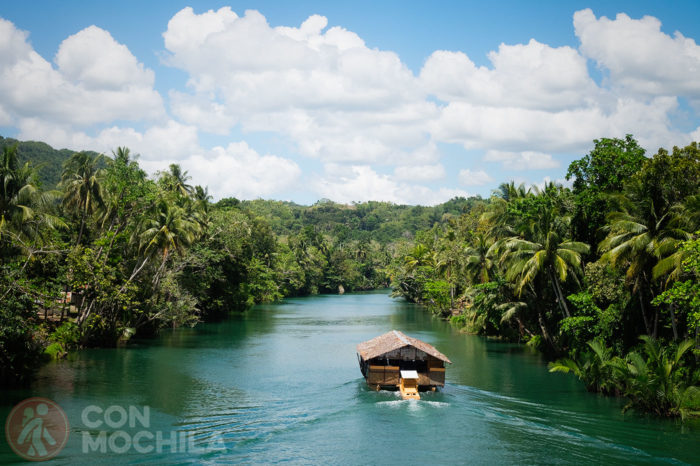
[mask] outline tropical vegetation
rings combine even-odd
[[[550,182],[528,188],[511,182],[502,184],[490,199],[474,204],[462,215],[418,233],[389,267],[394,294],[422,304],[468,332],[511,341],[525,342],[554,359],[550,370],[573,373],[583,380],[589,390],[629,398],[627,407],[660,415],[686,416],[700,414],[700,284],[700,150],[697,143],[658,152],[649,158],[631,135],[621,139],[597,139],[590,153],[570,165],[567,176],[572,182],[572,189]],[[450,257],[449,268],[443,258]]]
[[[214,203],[206,187],[194,185],[187,172],[175,163],[149,178],[128,148],[118,147],[108,156],[90,152],[57,151],[44,144],[1,139],[2,155],[0,162],[0,297],[0,381],[11,385],[28,382],[43,358],[61,358],[75,348],[91,346],[114,346],[135,337],[154,336],[160,329],[194,324],[288,296],[372,289],[390,285],[385,270],[400,242],[446,217],[463,213],[469,201],[459,198],[437,207],[401,206],[377,202],[343,205],[323,200],[310,207],[284,202],[226,198]]]
[[[108,155],[86,152],[55,151],[44,144],[1,139],[0,181],[0,379],[5,384],[27,383],[43,359],[60,358],[78,347],[118,345],[134,337],[152,336],[164,328],[191,325],[285,297],[391,287],[394,295],[416,302],[470,333],[528,344],[551,359],[550,371],[575,373],[591,391],[628,398],[627,409],[683,417],[700,413],[700,149],[696,143],[648,156],[630,134],[623,139],[597,139],[590,153],[571,163],[567,176],[572,188],[549,182],[529,188],[512,182],[500,185],[490,198],[457,198],[435,207],[405,206],[376,202],[342,205],[324,199],[309,207],[288,202],[226,198],[214,202],[206,187],[195,185],[186,171],[174,164],[149,177],[129,150],[121,146]]]

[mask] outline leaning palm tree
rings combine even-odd
[[[516,284],[516,295],[520,296],[526,287],[533,284],[538,276],[545,274],[557,298],[557,302],[564,316],[571,317],[561,285],[570,277],[578,282],[577,274],[582,273],[582,255],[589,253],[589,246],[580,242],[562,240],[558,233],[554,231],[549,231],[543,241],[530,241],[519,238],[512,238],[506,241],[505,245],[507,252],[506,259],[509,264],[506,273],[506,279]]]
[[[652,323],[646,310],[652,297],[645,295],[645,290],[649,290],[654,280],[673,273],[679,260],[679,256],[673,257],[680,242],[691,238],[689,219],[693,217],[684,215],[678,206],[656,205],[646,197],[642,186],[633,180],[629,184],[625,194],[615,197],[621,209],[608,215],[609,222],[605,229],[607,236],[599,245],[599,251],[604,253],[600,259],[614,266],[625,268],[627,278],[632,284],[632,292],[638,295],[641,310],[647,333],[656,338],[658,323],[658,308]]]
[[[72,155],[65,164],[60,185],[64,190],[64,207],[74,211],[80,218],[80,228],[76,243],[79,245],[83,235],[85,224],[89,216],[104,205],[102,190],[101,179],[103,172],[99,167],[102,157],[101,155],[94,156],[85,152],[79,152]]]
[[[565,317],[571,317],[561,285],[571,277],[576,283],[582,272],[582,256],[589,252],[589,246],[584,243],[569,240],[564,236],[570,231],[569,226],[571,217],[563,206],[560,198],[563,192],[561,187],[550,183],[541,191],[536,189],[528,204],[523,205],[526,215],[518,222],[517,229],[521,234],[504,239],[501,261],[506,268],[506,279],[515,285],[516,295],[520,296],[527,287],[533,288],[537,278],[544,275],[551,286],[557,299],[557,303]]]

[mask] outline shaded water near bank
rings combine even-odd
[[[329,463],[333,464],[420,463],[461,464],[700,463],[700,426],[621,413],[621,401],[587,393],[574,377],[549,373],[541,357],[518,345],[504,344],[461,334],[418,306],[389,298],[385,292],[289,299],[280,304],[261,306],[225,321],[167,332],[156,340],[137,342],[125,348],[82,351],[70,360],[46,365],[31,390],[1,391],[0,414],[4,420],[14,403],[30,396],[44,396],[57,402],[67,413],[72,433],[65,449],[51,462],[58,464],[197,463]],[[375,392],[368,389],[361,376],[355,354],[355,344],[395,328],[434,345],[454,362],[447,369],[447,385],[441,392],[424,394],[420,401],[402,401],[396,392]],[[108,427],[97,413],[111,406],[149,408],[148,425]],[[103,431],[108,439],[119,431],[112,446],[124,449],[126,440],[145,430],[136,445],[119,454],[108,444],[105,452],[84,453],[86,435],[94,442]],[[18,460],[2,440],[0,464]],[[88,405],[99,408],[88,416],[93,427],[86,426],[82,417]],[[167,443],[174,431],[178,441]]]

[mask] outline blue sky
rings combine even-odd
[[[0,135],[46,141],[56,147],[105,151],[124,144],[141,154],[141,165],[152,173],[176,161],[191,173],[194,183],[208,185],[215,197],[274,198],[310,203],[324,196],[342,202],[376,199],[404,203],[434,204],[456,195],[488,195],[500,182],[510,180],[532,184],[563,179],[569,162],[591,150],[593,138],[635,135],[649,152],[700,139],[700,48],[696,43],[700,2],[438,2],[195,2],[114,2],[4,2],[0,7],[0,66],[4,77],[0,90]]]

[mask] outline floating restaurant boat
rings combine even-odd
[[[376,389],[399,389],[403,399],[420,399],[419,391],[434,390],[438,387],[443,387],[445,382],[445,363],[452,363],[447,357],[430,344],[408,336],[397,330],[394,330],[357,345],[357,354],[361,371],[369,386]]]

